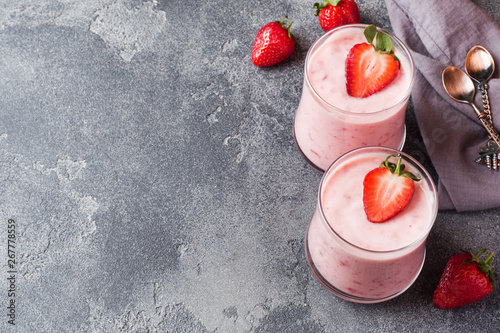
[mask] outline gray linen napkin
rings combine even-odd
[[[469,0],[440,1],[432,0],[385,0],[395,35],[404,41],[411,51],[417,70],[416,79],[412,94],[412,99],[418,124],[428,153],[439,177],[438,186],[439,208],[461,211],[481,210],[500,206],[500,170],[495,171],[473,161],[479,157],[478,148],[485,145],[488,135],[470,106],[452,100],[444,89],[441,76],[445,67],[452,65],[464,69],[467,52],[473,45],[481,45],[491,52],[498,68],[500,64],[500,24]],[[500,79],[497,70],[488,83],[492,117],[496,129],[500,131]],[[480,91],[476,89],[476,105],[482,110]]]

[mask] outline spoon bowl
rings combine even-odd
[[[492,122],[488,118],[486,113],[479,110],[473,101],[475,93],[475,87],[471,78],[463,71],[457,67],[453,66],[449,66],[442,72],[442,81],[445,89],[451,98],[459,102],[469,104],[474,110],[478,118],[496,144],[500,147],[500,135],[494,127]]]
[[[493,74],[495,70],[495,66],[493,58],[489,52],[484,47],[477,45],[470,49],[467,55],[465,63],[465,69],[468,75],[473,79],[479,83],[484,82],[490,79]]]
[[[475,87],[473,82],[467,74],[459,68],[455,66],[449,66],[443,71],[442,75],[442,79],[443,85],[447,93],[455,100],[462,103],[472,104],[474,98],[475,92]]]

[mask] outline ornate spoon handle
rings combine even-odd
[[[482,98],[483,107],[484,113],[486,113],[490,119],[488,120],[492,121],[491,117],[491,113],[489,99],[488,93],[487,88],[488,90],[488,84],[484,81],[479,84],[479,88],[481,92]]]
[[[480,120],[484,127],[486,129],[492,140],[494,140],[496,144],[500,147],[500,135],[495,129],[491,120],[491,116],[486,113],[481,111],[472,103],[473,104],[471,104],[475,111],[479,120]]]
[[[487,143],[485,147],[479,147],[478,151],[480,155],[474,162],[481,164],[485,164],[490,170],[497,170],[500,166],[499,159],[500,161],[500,148],[494,141],[490,139]]]

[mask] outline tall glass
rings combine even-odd
[[[366,25],[357,24],[341,26],[329,31],[321,37],[310,47],[305,62],[304,82],[301,99],[295,115],[293,127],[295,143],[299,151],[306,161],[321,172],[327,169],[334,160],[350,150],[364,146],[384,146],[401,150],[405,140],[405,113],[414,81],[415,71],[413,60],[406,46],[396,36],[382,29],[377,29],[390,36],[393,42],[393,49],[401,64],[398,75],[395,80],[382,90],[366,98],[351,97],[347,93],[345,86],[345,59],[352,46],[367,41],[363,33]]]
[[[352,151],[337,159],[324,174],[319,188],[317,208],[309,224],[305,238],[305,250],[307,262],[313,274],[324,287],[334,294],[349,301],[361,303],[377,303],[396,297],[410,287],[418,276],[424,263],[426,239],[434,223],[438,209],[438,204],[435,186],[429,174],[415,159],[404,153],[389,148],[379,147],[364,147]],[[377,167],[389,155],[400,155],[407,169],[422,179],[418,182],[414,182],[415,190],[410,203],[400,212],[386,222],[374,223],[367,220],[363,206],[362,197],[364,176],[371,170]]]

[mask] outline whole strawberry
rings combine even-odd
[[[317,9],[314,16],[318,16],[318,20],[320,25],[325,32],[339,26],[348,24],[359,23],[360,21],[360,16],[357,4],[352,0],[324,0],[323,3],[315,3],[313,8]]]
[[[433,302],[436,307],[440,309],[452,309],[476,302],[482,299],[496,289],[495,278],[498,274],[492,270],[491,265],[493,254],[492,252],[484,261],[480,261],[479,257],[487,251],[487,249],[484,249],[475,254],[470,250],[466,252],[458,254],[450,258],[447,263],[438,285],[433,295]]]
[[[295,47],[295,38],[290,32],[290,28],[293,22],[293,20],[287,27],[284,21],[287,16],[280,21],[265,24],[258,32],[255,39],[251,54],[251,59],[253,64],[260,67],[266,67],[275,65],[288,59],[293,54]]]

